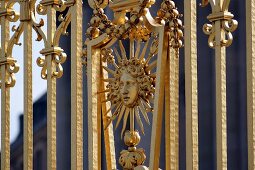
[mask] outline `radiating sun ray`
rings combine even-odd
[[[146,108],[146,109],[148,112],[152,111],[152,108],[148,102],[143,99],[141,99]]]
[[[116,116],[115,117],[118,115],[119,111],[119,110],[122,106],[124,104],[121,103],[116,109],[112,115],[112,117]],[[113,119],[112,118],[112,120],[113,120]]]
[[[117,128],[123,115],[125,110],[127,109],[125,108],[127,107],[123,106],[122,105],[121,110],[119,114],[118,119],[116,124],[115,129]]]
[[[130,110],[130,108],[127,108],[125,112],[125,114],[123,120],[123,127],[121,133],[121,140],[123,136],[123,134],[126,128],[127,120]]]
[[[106,125],[104,126],[104,130],[106,130],[111,123],[113,121],[109,118],[108,117]]]
[[[96,92],[98,93],[98,94],[110,92],[110,89],[106,89],[106,90]]]
[[[141,41],[138,41],[137,44],[137,46],[135,54],[135,58],[138,58],[139,56],[141,44]]]
[[[114,52],[117,57],[118,63],[120,63],[122,59],[117,49],[114,47]]]
[[[123,41],[119,40],[119,46],[121,51],[122,59],[126,59],[127,60],[126,52],[122,42]]]
[[[145,58],[145,55],[148,47],[149,41],[149,39],[145,44],[145,46],[144,46],[141,54],[139,58],[141,60]]]
[[[108,99],[101,101],[101,103],[105,103],[111,101],[111,99]]]
[[[144,117],[146,122],[150,125],[150,122],[146,111],[141,101],[139,101],[139,108],[142,113]]]
[[[145,71],[147,72],[151,70],[157,66],[157,60],[154,61],[147,67]]]
[[[151,53],[150,52],[145,62],[145,65],[149,63],[150,61],[155,55],[154,55]]]
[[[116,79],[112,78],[108,78],[106,79],[102,79],[102,81],[107,82],[112,82]]]
[[[118,108],[121,104],[121,102],[119,102],[115,104],[112,104],[110,108],[103,114],[106,115],[112,110],[115,108]]]
[[[116,68],[114,69],[118,69],[119,68],[117,64],[114,62],[111,64]]]
[[[113,75],[115,74],[115,71],[114,71],[107,67],[103,66],[102,66],[107,72]]]
[[[149,77],[156,78],[156,72],[155,72],[149,75],[151,76]]]
[[[136,107],[134,108],[135,112],[136,121],[137,121],[140,128],[143,134],[144,134],[144,129],[143,125],[139,112],[138,107]]]

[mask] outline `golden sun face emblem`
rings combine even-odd
[[[153,111],[151,104],[154,95],[155,87],[155,77],[156,72],[152,73],[157,64],[156,60],[152,61],[157,52],[158,42],[159,41],[156,39],[152,41],[150,49],[148,54],[146,58],[146,50],[148,49],[149,41],[147,41],[144,45],[142,52],[140,53],[141,46],[141,42],[138,42],[135,54],[131,55],[129,59],[127,58],[125,49],[121,41],[119,41],[119,45],[121,53],[121,56],[118,52],[116,48],[114,48],[114,52],[116,56],[118,62],[116,63],[113,54],[112,56],[113,51],[111,49],[107,49],[103,54],[103,59],[113,66],[113,69],[106,67],[102,67],[113,77],[103,80],[107,82],[105,93],[107,91],[107,100],[105,101],[110,101],[112,106],[111,107],[106,114],[111,111],[113,111],[112,115],[109,119],[107,126],[114,120],[117,118],[116,129],[123,118],[123,125],[121,134],[121,138],[125,130],[127,124],[127,120],[130,115],[130,119],[135,116],[137,122],[143,134],[144,134],[144,129],[140,114],[142,114],[146,122],[150,124],[148,113]],[[132,125],[132,120],[129,121]]]

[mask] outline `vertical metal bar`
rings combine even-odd
[[[221,28],[221,21],[219,20],[215,22],[216,43],[215,48],[215,59],[216,81],[216,142],[217,165],[217,170],[226,170],[227,168],[227,125],[226,100],[226,47],[221,45],[221,40],[224,39],[224,33],[222,29]]]
[[[254,31],[255,23],[255,0],[246,0],[246,29],[247,57],[247,88],[247,110],[248,114],[247,118],[248,140],[248,169],[250,170],[254,170],[255,168],[255,29]]]
[[[32,170],[33,168],[33,110],[32,89],[32,27],[31,22],[25,22],[24,25],[24,38],[23,42],[24,46],[24,139],[23,143],[24,147],[24,170]]]
[[[164,29],[160,29],[159,31],[163,31],[159,33],[159,42],[161,42],[158,48],[157,70],[156,77],[157,77],[156,84],[155,94],[154,105],[154,110],[152,127],[151,140],[150,158],[149,169],[151,170],[155,170],[159,168],[159,161],[160,149],[161,139],[162,119],[163,113],[164,93],[164,85],[165,81],[164,79],[166,64],[167,55],[168,41],[168,37],[164,31]]]
[[[101,137],[101,129],[98,129],[98,123],[102,124],[100,123],[102,122],[98,122],[98,116],[102,116],[98,114],[98,110],[99,111],[101,115],[100,103],[100,99],[98,93],[97,95],[99,85],[100,75],[100,49],[92,49],[92,47],[88,45],[88,63],[87,67],[88,77],[88,97],[89,95],[88,102],[88,132],[89,136],[88,147],[88,154],[93,156],[88,157],[89,161],[89,170],[96,170],[100,169],[100,158],[98,158],[101,141],[98,141],[98,136],[100,135]],[[92,58],[93,55],[93,60]]]
[[[71,170],[83,170],[83,92],[82,94],[83,87],[82,80],[83,82],[82,75],[82,35],[82,0],[77,0],[75,4],[71,8],[71,58],[72,56],[71,63],[71,129],[72,127],[71,134],[71,144],[72,142],[71,151]]]
[[[166,170],[178,170],[179,168],[179,57],[177,57],[178,53],[179,52],[174,49],[169,47],[167,63],[166,71],[165,76],[165,129],[166,157]]]
[[[6,65],[4,64],[2,65],[1,66],[1,170],[9,170],[10,168],[10,90],[6,85],[6,79],[7,75],[6,70]],[[8,42],[10,36],[9,31],[10,33],[9,26],[9,21],[4,17],[6,16],[2,16],[1,19],[1,54],[0,59],[3,60],[6,58],[6,53]],[[1,11],[3,11],[6,9],[6,5],[7,1],[1,1]]]
[[[198,160],[198,121],[198,113],[197,80],[197,30],[196,28],[197,24],[196,0],[184,0],[184,9],[187,9],[184,11],[185,33],[185,91],[186,125],[186,170],[198,170],[199,163]]]
[[[116,163],[115,150],[114,139],[113,126],[114,125],[110,124],[107,129],[104,130],[104,135],[105,149],[106,155],[105,153],[106,158],[106,162],[107,170],[116,169]],[[104,127],[106,126],[108,122],[107,118],[105,114],[111,107],[112,106],[108,103],[102,103],[102,107],[103,123]],[[104,79],[108,78],[108,73],[104,70],[101,67],[102,76]],[[100,84],[101,84],[101,88],[100,91],[104,91],[106,86],[105,87],[105,82],[101,81]],[[106,94],[102,93],[100,99],[101,97],[101,101],[107,100],[106,99]],[[111,111],[107,114],[110,115],[112,114]],[[104,64],[103,62],[102,64]]]
[[[55,65],[51,58],[55,57],[50,54],[50,55],[46,55],[47,69],[47,169],[50,170],[56,170],[56,78],[52,77],[53,70],[54,72],[55,70]],[[47,8],[47,39],[48,39],[47,43],[47,47],[50,48],[52,44],[53,40],[54,33],[56,30],[56,12],[54,8],[50,5]]]
[[[2,76],[1,82],[3,82],[1,88],[1,130],[1,170],[9,170],[10,168],[10,90],[5,84],[6,70],[5,65],[2,65],[1,68],[1,78]]]

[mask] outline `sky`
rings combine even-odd
[[[23,104],[24,102],[23,96],[24,98],[23,92],[24,94],[24,81],[23,76],[24,78],[23,69],[24,71],[23,62],[23,45],[20,46],[15,45],[13,51],[13,56],[17,61],[19,65],[20,69],[19,69],[18,73],[15,74],[16,80],[16,84],[10,91],[10,98],[11,103],[10,107],[10,138],[11,142],[13,142],[17,136],[19,132],[19,116],[24,113],[23,112],[24,108]],[[33,77],[32,75],[33,83],[33,102],[34,102],[42,96],[46,91],[47,86],[47,82],[41,78],[41,69],[36,63],[36,59],[41,56],[39,52],[39,51],[43,49],[43,42],[41,41],[42,42],[35,41],[36,37],[36,34],[34,30],[33,32],[33,48],[32,52],[33,58],[32,64],[33,62]],[[19,6],[15,5],[14,8],[15,10],[19,11]],[[10,28],[14,25],[18,26],[20,24],[18,23],[12,23]],[[46,21],[43,29],[46,34]],[[23,44],[23,36],[20,37],[20,42]],[[40,16],[41,19],[42,17],[45,21],[45,16]],[[0,134],[0,138],[1,140],[1,136]],[[37,21],[39,20],[38,18]],[[0,100],[1,102],[1,97]],[[0,107],[1,109],[1,104]],[[0,123],[1,125],[1,120]]]

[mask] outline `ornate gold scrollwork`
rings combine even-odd
[[[56,67],[56,70],[49,74],[53,76],[51,77],[60,78],[63,74],[63,69],[62,65],[65,61],[67,56],[63,51],[65,51],[59,47],[56,47],[48,49],[43,49],[40,53],[46,57],[52,57],[52,61]],[[47,71],[47,63],[45,58],[39,57],[38,56],[37,61],[38,66],[42,67],[41,76],[43,79],[47,79],[47,77],[49,73]]]
[[[22,44],[18,42],[21,34],[22,34],[23,30],[23,23],[22,23],[16,28],[15,24],[11,29],[14,33],[10,39],[6,39],[7,47],[6,49],[2,48],[1,50],[6,50],[4,53],[6,54],[0,58],[0,65],[5,65],[6,73],[5,81],[6,87],[11,87],[15,86],[16,81],[15,77],[15,73],[17,73],[19,69],[19,65],[18,65],[16,60],[12,57],[12,50],[14,45],[20,45]],[[20,17],[19,13],[14,10],[13,7],[18,1],[14,0],[9,0],[5,5],[5,2],[2,2],[1,6],[6,6],[3,8],[1,8],[0,14],[0,18],[3,19],[7,20],[10,22],[17,22]],[[2,83],[2,81],[0,84],[0,88]],[[1,29],[5,29],[4,27]],[[5,36],[7,35],[3,35],[1,36]]]
[[[36,23],[35,19],[36,18],[32,17],[33,24],[33,27],[37,34],[37,39],[38,41],[42,40],[44,41],[45,49],[43,49],[40,53],[46,57],[52,57],[52,61],[55,66],[55,71],[52,72],[52,77],[59,78],[63,75],[63,69],[62,65],[65,61],[67,56],[64,52],[64,50],[59,47],[59,40],[62,34],[63,35],[68,35],[67,28],[71,21],[71,11],[69,7],[73,6],[75,2],[75,0],[62,1],[50,0],[43,0],[37,5],[36,10],[39,14],[44,15],[48,14],[47,13],[47,7],[48,5],[52,5],[56,11],[62,12],[67,9],[69,10],[67,12],[64,17],[63,14],[59,14],[58,20],[60,23],[57,28],[55,32],[54,30],[54,35],[53,39],[51,43],[51,47],[47,47],[47,42],[49,41],[44,33],[41,28],[44,24],[44,21],[41,19],[39,23]],[[48,74],[47,69],[47,63],[45,59],[45,58],[40,57],[37,59],[37,63],[41,68],[42,66],[41,77],[46,80]]]
[[[110,0],[88,0],[88,3],[92,9],[94,9],[98,8],[98,7],[103,9],[108,5],[109,1]]]
[[[208,42],[209,47],[214,48],[215,46],[215,23],[216,21],[220,21],[221,23],[221,28],[224,33],[225,34],[224,39],[221,40],[221,46],[225,46],[227,47],[231,45],[233,40],[232,32],[233,32],[237,29],[238,23],[237,21],[233,19],[234,15],[230,12],[228,10],[229,4],[229,0],[225,0],[223,4],[220,7],[218,11],[214,11],[207,17],[210,22],[212,22],[212,24],[204,24],[203,28],[203,32],[207,35],[209,35]],[[212,9],[216,9],[216,7],[215,3],[211,2]],[[208,1],[203,1],[202,4],[202,6],[206,6],[208,3]]]
[[[164,0],[161,5],[161,7],[157,14],[156,20],[157,22],[162,24],[167,23],[168,29],[169,27],[170,37],[170,46],[176,49],[181,48],[183,45],[182,41],[183,35],[183,27],[182,22],[180,18],[183,15],[179,14],[179,13],[175,4],[174,1],[168,0]]]
[[[87,30],[87,34],[90,39],[94,39],[105,33],[111,37],[122,38],[124,39],[130,37],[128,38],[140,39],[144,41],[148,40],[149,36],[150,38],[150,33],[148,29],[144,26],[143,22],[143,18],[147,12],[149,7],[155,2],[151,0],[145,0],[140,3],[140,5],[135,8],[132,8],[130,19],[128,19],[125,15],[127,11],[125,10],[120,12],[124,14],[122,15],[118,15],[119,11],[114,14],[116,14],[115,21],[115,22],[110,21],[106,15],[105,16],[103,8],[100,8],[99,5],[95,4],[96,7],[94,9],[93,13],[94,13],[90,21],[90,26]],[[128,7],[129,3],[126,3],[127,7]],[[113,4],[118,2],[116,2],[114,0]]]
[[[6,4],[6,8],[3,10],[1,9],[0,13],[0,17],[4,16],[7,20],[11,22],[15,22],[18,21],[19,17],[20,19],[20,14],[16,11],[13,9],[14,4],[18,2],[17,0],[11,0]]]
[[[15,75],[13,75],[19,71],[19,67],[17,63],[15,62],[18,62],[14,59],[9,57],[10,58],[7,58],[3,60],[1,58],[0,62],[0,66],[3,65],[5,65],[6,69],[6,76],[5,80],[6,87],[13,87],[15,84],[16,82]],[[3,82],[0,82],[0,88],[2,83]]]

